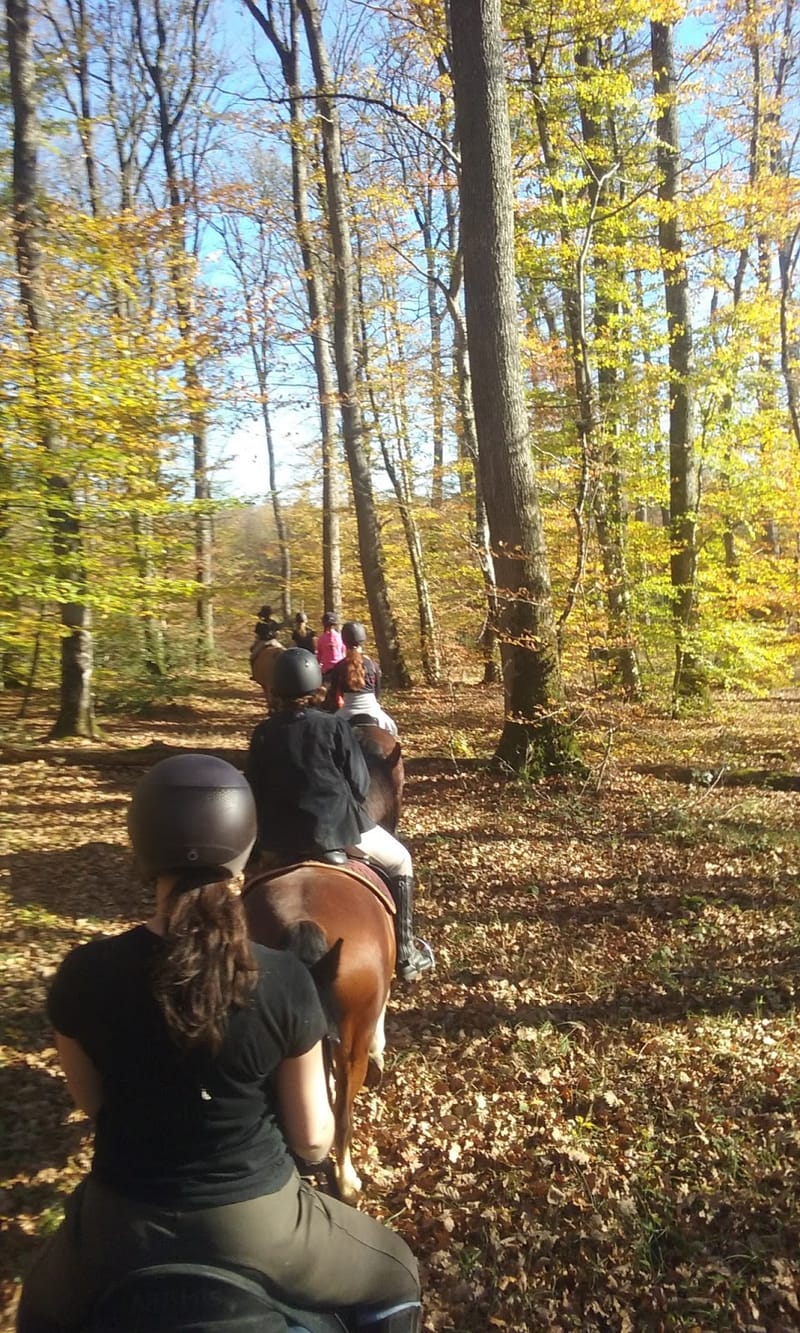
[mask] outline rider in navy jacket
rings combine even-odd
[[[276,661],[272,682],[273,712],[252,733],[245,770],[256,800],[259,850],[286,860],[313,857],[329,851],[356,847],[383,871],[396,904],[397,972],[402,981],[412,981],[433,966],[433,952],[413,935],[413,868],[409,852],[395,837],[372,820],[364,805],[370,782],[367,766],[349,723],[343,717],[322,711],[318,706],[325,699],[320,664],[312,654],[298,647],[284,651]]]

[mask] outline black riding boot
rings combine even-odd
[[[403,981],[414,981],[418,976],[434,967],[434,957],[430,946],[425,942],[416,938],[413,933],[413,878],[409,876],[396,876],[389,881],[392,894],[396,907],[395,928],[397,951],[397,974]]]

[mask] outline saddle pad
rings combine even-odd
[[[318,867],[327,871],[333,870],[358,881],[365,885],[377,896],[390,915],[396,915],[396,906],[386,883],[378,872],[366,862],[350,860],[345,864],[338,865],[312,860],[298,862],[259,872],[258,879],[271,881],[296,870],[311,867]]]

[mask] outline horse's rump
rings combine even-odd
[[[274,669],[276,660],[285,649],[279,641],[274,639],[262,642],[256,641],[251,650],[250,661],[252,677],[256,683],[260,685],[267,699],[270,693]]]
[[[256,872],[243,891],[243,904],[252,940],[271,947],[293,946],[314,960],[310,966],[329,1022],[335,1013],[339,1043],[327,1047],[335,1084],[334,1113],[336,1125],[335,1146],[338,1187],[343,1198],[353,1199],[361,1185],[350,1158],[353,1101],[370,1073],[372,1084],[378,1080],[383,1066],[384,1016],[396,959],[394,925],[386,903],[366,877],[371,873],[366,865],[351,869],[320,862],[307,862],[279,871]]]
[[[340,862],[320,861],[308,858],[285,865],[267,867],[252,877],[264,882],[279,881],[298,870],[317,867],[324,871],[335,869],[354,879],[369,888],[392,916],[396,914],[396,906],[384,876],[354,847],[348,851],[346,860]],[[309,934],[308,942],[302,945],[314,956],[303,960],[310,967],[321,955],[318,951],[318,939]],[[346,891],[342,880],[338,882],[341,891]],[[298,948],[292,945],[295,952],[299,952]]]
[[[361,722],[360,716],[349,721],[364,756],[370,775],[370,786],[365,805],[370,817],[394,836],[399,822],[404,784],[404,768],[401,745],[398,739],[371,719]]]
[[[300,946],[309,956],[307,963],[316,979],[326,976],[325,959],[332,968],[331,952],[339,946],[337,966],[330,983],[339,994],[349,985],[355,972],[385,973],[385,986],[372,988],[382,990],[376,1016],[385,1002],[394,966],[394,930],[391,918],[392,902],[385,885],[376,872],[364,863],[356,862],[340,867],[321,862],[303,862],[293,866],[256,873],[243,891],[243,902],[251,938],[270,947]],[[327,951],[323,952],[322,941],[327,942]]]

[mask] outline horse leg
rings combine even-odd
[[[365,1087],[376,1088],[380,1086],[384,1070],[384,1055],[386,1043],[385,1034],[385,1022],[386,1006],[385,1004],[378,1019],[368,1052],[368,1066],[365,1078]]]
[[[357,1093],[364,1084],[368,1063],[367,1043],[361,1042],[346,1049],[343,1041],[336,1054],[336,1102],[334,1110],[335,1124],[334,1146],[336,1161],[336,1176],[341,1198],[346,1202],[353,1202],[361,1189],[362,1183],[353,1165],[351,1154],[353,1126],[353,1107]]]

